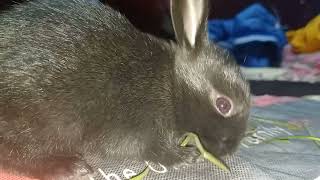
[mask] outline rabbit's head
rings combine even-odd
[[[177,97],[177,106],[178,126],[182,132],[193,132],[198,134],[204,146],[211,152],[219,156],[225,155],[234,152],[239,144],[245,133],[250,106],[250,90],[248,84],[242,75],[239,67],[233,57],[224,50],[209,42],[207,32],[208,0],[172,0],[171,7],[172,20],[177,42],[175,49],[175,74],[178,90],[176,93]]]

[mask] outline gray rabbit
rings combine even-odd
[[[168,42],[139,31],[123,16],[108,6],[83,0],[36,0],[18,5],[12,9],[0,14],[0,167],[44,180],[65,179],[91,173],[90,163],[84,158],[87,153],[98,152],[111,156],[155,162],[167,166],[178,166],[193,163],[200,157],[195,147],[180,147],[181,137],[187,132],[194,132],[198,135],[206,149],[215,155],[220,157],[234,152],[244,135],[250,108],[250,92],[249,87],[233,58],[226,52],[208,41],[207,32],[208,0],[171,0],[171,16],[177,42]]]

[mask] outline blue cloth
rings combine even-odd
[[[282,49],[287,42],[285,34],[281,27],[277,18],[259,3],[255,3],[242,11],[233,18],[225,20],[213,19],[208,22],[209,39],[216,42],[222,46],[230,50],[235,56],[239,64],[247,66],[278,66],[274,64],[280,64],[281,55]]]

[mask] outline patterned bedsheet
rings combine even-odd
[[[206,161],[200,162],[184,169],[177,170],[165,167],[155,164],[149,164],[127,160],[115,159],[111,157],[107,158],[96,157],[94,154],[87,157],[88,161],[95,167],[96,174],[88,178],[88,180],[121,180],[126,179],[140,172],[148,165],[151,170],[145,179],[156,180],[180,180],[184,179],[189,180],[215,180],[234,180],[238,179],[257,180],[314,180],[320,176],[320,143],[315,141],[302,139],[291,139],[288,141],[277,141],[273,138],[293,136],[315,136],[320,137],[320,101],[315,100],[319,97],[296,98],[286,97],[261,96],[255,97],[253,102],[255,106],[252,109],[250,124],[251,130],[241,144],[239,151],[234,155],[225,159],[226,162],[231,169],[231,173],[224,172]],[[18,178],[11,178],[7,175],[2,174],[0,180],[23,180]]]

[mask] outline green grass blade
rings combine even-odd
[[[194,140],[196,146],[203,157],[215,165],[219,167],[219,168],[228,172],[230,171],[229,167],[226,165],[221,161],[217,158],[212,155],[212,154],[205,150],[201,143],[199,138],[196,134],[192,133],[187,133],[187,135],[185,139],[182,143],[181,146],[185,146],[192,140]]]
[[[320,143],[320,137],[310,136],[287,136],[289,137],[285,137],[275,138],[276,139],[283,140],[298,139],[306,140],[319,141]]]
[[[149,167],[146,167],[141,173],[129,179],[132,180],[143,180],[143,178],[147,176],[150,170]]]

